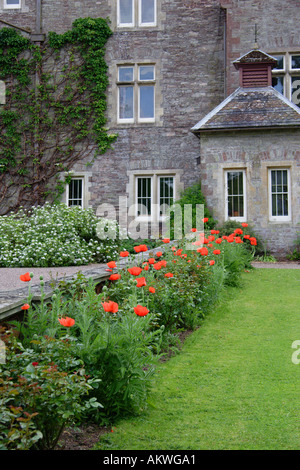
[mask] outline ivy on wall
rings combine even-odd
[[[66,181],[62,180],[61,175],[71,170],[74,164],[79,161],[84,161],[88,164],[108,150],[117,136],[109,133],[106,127],[106,91],[108,83],[107,66],[105,59],[105,46],[112,33],[107,20],[100,18],[84,18],[75,20],[71,30],[63,34],[49,33],[46,41],[41,44],[35,44],[14,29],[4,28],[0,30],[0,80],[4,80],[6,87],[6,104],[0,106],[0,215],[16,210],[19,206],[28,207],[43,203],[47,200],[52,202],[60,199]]]

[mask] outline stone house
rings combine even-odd
[[[119,219],[136,223],[151,220],[158,224],[164,215],[160,205],[170,205],[180,194],[181,190],[200,180],[213,216],[221,223],[228,218],[247,219],[265,240],[273,251],[289,250],[297,236],[299,228],[300,182],[299,125],[300,37],[296,19],[300,9],[298,0],[189,0],[0,0],[0,24],[30,30],[33,41],[42,41],[49,31],[60,33],[67,31],[75,19],[81,17],[109,17],[113,34],[106,45],[106,58],[109,75],[107,125],[110,131],[119,135],[113,147],[87,169],[84,159],[73,167],[73,178],[63,198],[69,204],[80,204],[84,207],[91,207],[101,215],[108,208],[114,208]],[[267,85],[244,92],[239,82],[240,62],[235,60],[253,50],[256,24],[259,46],[269,58]],[[272,179],[284,181],[288,196],[281,193],[282,201],[288,201],[288,213],[272,213]],[[228,182],[234,186],[237,179],[245,192],[228,194]],[[251,99],[255,104],[256,113],[244,113],[243,106],[248,107]],[[251,119],[240,127],[235,119],[237,111],[238,119]],[[245,211],[236,210],[236,201],[242,201]],[[232,210],[228,211],[229,198],[233,203]],[[220,126],[220,119],[224,119],[225,127]],[[235,112],[234,105],[242,106]],[[262,121],[255,120],[259,116],[263,116]]]

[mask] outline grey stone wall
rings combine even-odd
[[[257,26],[257,44],[259,48],[265,52],[273,54],[288,51],[300,52],[300,36],[297,18],[299,18],[300,12],[300,5],[298,0],[287,0],[289,1],[275,0],[268,1],[262,0],[221,0],[222,6],[226,9],[227,15],[227,42],[226,79],[227,95],[231,94],[239,85],[238,73],[232,65],[232,62],[253,48],[255,43],[255,23]]]
[[[257,234],[264,242],[267,249],[274,254],[285,254],[290,250],[300,233],[300,132],[296,130],[284,131],[263,131],[250,132],[244,131],[201,135],[201,174],[202,188],[206,198],[208,206],[220,225],[225,221],[225,171],[244,169],[246,174],[247,221],[254,227]],[[269,199],[268,170],[272,168],[289,168],[291,176],[291,185],[290,189],[292,199],[291,220],[287,222],[277,222],[269,220]]]

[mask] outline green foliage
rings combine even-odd
[[[293,261],[296,260],[300,260],[300,236],[295,242],[293,250],[288,254],[287,258]]]
[[[27,450],[33,447],[42,450],[53,450],[65,426],[74,423],[89,408],[95,409],[101,406],[93,397],[83,400],[89,393],[96,381],[87,378],[81,362],[75,360],[68,353],[68,344],[43,339],[38,341],[34,341],[35,349],[24,348],[21,343],[12,342],[8,347],[7,365],[0,365],[1,377],[0,381],[1,389],[1,396],[0,435],[2,448],[9,450]],[[63,362],[63,369],[59,368]]]
[[[220,236],[228,236],[234,232],[234,230],[239,229],[243,230],[243,234],[246,235],[246,234],[256,238],[257,244],[255,247],[255,252],[258,253],[264,253],[264,248],[263,243],[260,239],[260,237],[259,237],[251,226],[251,224],[248,224],[246,228],[242,226],[242,223],[235,220],[228,220],[220,226],[219,223],[217,227],[220,233]],[[249,244],[245,244],[246,247],[251,251],[253,251],[253,246],[252,248]]]
[[[212,229],[216,225],[216,221],[212,217],[208,208],[206,205],[206,201],[201,189],[201,183],[200,181],[185,189],[181,194],[179,199],[175,201],[175,204],[173,210],[171,207],[169,216],[170,220],[170,236],[172,239],[176,238],[176,227],[174,232],[174,221],[176,221],[176,217],[175,213],[177,205],[180,207],[182,216],[182,233],[186,236],[187,227],[188,225],[188,230],[195,227],[199,228],[199,224],[202,223],[197,212],[197,206],[204,205],[204,212],[203,217],[210,219],[206,224],[206,229]],[[192,206],[192,216],[190,221],[188,216],[188,206]],[[187,206],[186,211],[186,217],[185,214],[185,206]]]
[[[5,369],[10,377],[25,377],[23,396],[28,408],[18,394],[9,401],[4,402],[6,409],[2,435],[16,426],[13,413],[9,406],[19,409],[21,419],[24,412],[28,414],[23,438],[18,428],[15,432],[20,445],[53,447],[68,419],[79,424],[85,421],[108,424],[126,416],[136,416],[144,412],[149,404],[149,396],[158,359],[178,346],[178,332],[186,330],[195,330],[220,299],[226,286],[239,286],[241,274],[248,264],[250,254],[235,235],[232,242],[225,240],[220,245],[212,236],[205,253],[199,249],[190,250],[190,243],[166,249],[165,253],[159,251],[139,261],[140,267],[133,264],[133,259],[128,256],[128,265],[119,269],[120,279],[113,281],[108,279],[98,295],[93,280],[80,275],[69,283],[63,281],[57,284],[51,299],[46,302],[42,292],[40,304],[33,303],[29,288],[28,302],[29,308],[25,313],[23,320],[11,324],[19,333],[21,355],[14,355],[14,362],[9,361]],[[73,383],[73,376],[86,378],[88,386],[88,395],[81,395],[84,383]],[[31,380],[41,388],[37,396]],[[5,401],[11,389],[5,384]],[[29,388],[33,386],[33,395],[27,398]],[[72,321],[65,326],[63,319],[68,317]],[[108,309],[109,302],[113,302],[114,309]],[[144,311],[136,312],[138,304]],[[54,393],[54,381],[59,385]],[[133,272],[130,267],[139,268]],[[143,281],[139,287],[137,280]],[[68,401],[72,393],[73,401]],[[194,233],[195,240],[199,234]]]
[[[92,158],[92,160],[107,151],[116,138],[115,134],[109,134],[106,127],[106,89],[108,84],[107,67],[105,60],[105,44],[112,33],[106,20],[86,18],[76,20],[71,30],[61,35],[49,33],[47,40],[42,46],[34,45],[17,31],[11,28],[0,29],[0,79],[6,82],[6,104],[0,109],[0,197],[5,197],[6,206],[2,210],[4,214],[16,209],[21,204],[27,207],[44,203],[47,198],[51,201],[59,201],[64,189],[59,173],[69,171],[77,161]]]
[[[30,267],[39,266],[43,267],[52,266],[84,265],[93,262],[104,262],[116,257],[120,243],[118,236],[119,232],[118,226],[116,239],[98,237],[97,228],[99,223],[103,225],[103,234],[110,224],[107,219],[99,220],[91,209],[82,209],[78,206],[68,207],[64,204],[51,205],[46,203],[43,207],[35,207],[30,211],[20,210],[16,213],[6,216],[0,216],[0,267],[9,267],[25,266]]]

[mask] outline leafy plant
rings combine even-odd
[[[0,33],[0,79],[6,82],[6,103],[0,109],[0,187],[1,215],[17,210],[22,203],[26,208],[43,204],[47,199],[51,202],[59,201],[69,178],[62,177],[70,171],[76,162],[84,159],[87,165],[109,149],[116,138],[116,134],[109,134],[106,126],[106,90],[108,82],[105,58],[105,44],[112,33],[106,20],[101,18],[85,18],[76,20],[73,24],[72,29],[61,35],[51,32],[43,45],[37,45],[22,36],[20,32],[12,28],[1,28]]]
[[[52,339],[34,340],[35,349],[24,348],[21,343],[13,343],[8,346],[7,364],[1,365],[1,400],[4,410],[0,419],[0,435],[2,439],[2,446],[6,449],[20,449],[27,450],[33,447],[43,450],[50,450],[54,448],[65,426],[75,422],[90,408],[96,409],[102,405],[93,398],[83,400],[92,389],[97,380],[87,378],[82,362],[73,358],[68,352],[70,349],[67,342],[56,342]]]
[[[31,211],[20,210],[8,216],[0,216],[0,267],[14,267],[23,266],[30,267],[39,266],[43,267],[52,266],[84,265],[94,262],[106,262],[116,257],[120,246],[119,230],[118,226],[115,239],[99,237],[97,231],[98,225],[102,224],[105,229],[110,224],[110,220],[97,218],[92,209],[82,209],[78,206],[68,207],[64,204],[52,205],[47,203],[43,206],[33,207]]]

